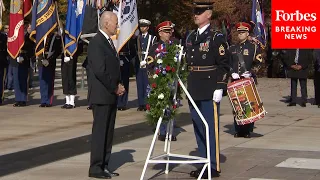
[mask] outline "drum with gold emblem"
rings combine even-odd
[[[243,79],[237,80],[228,84],[227,90],[229,98],[235,114],[235,118],[238,125],[243,125],[255,122],[256,121],[263,118],[266,114],[266,112],[264,108],[255,84],[253,78],[245,78]]]

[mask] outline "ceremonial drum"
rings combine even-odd
[[[236,121],[238,125],[243,125],[255,122],[256,121],[263,118],[266,114],[266,112],[255,85],[253,78],[245,78],[229,83],[227,89],[228,95],[232,106],[235,113]]]

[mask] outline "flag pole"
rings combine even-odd
[[[66,57],[66,55],[64,43],[64,37],[61,24],[59,17],[58,8],[57,9],[58,6],[57,1],[55,1],[56,11],[57,18],[59,30],[61,34],[61,38],[63,51],[64,57]]]

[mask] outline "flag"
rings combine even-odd
[[[44,53],[44,42],[48,34],[49,34],[56,28],[57,24],[57,13],[56,6],[53,0],[34,0],[34,2],[32,8],[32,20],[31,25],[32,31],[30,35],[30,39],[32,39],[36,44],[35,52],[36,56],[38,56],[42,53]]]
[[[29,0],[23,0],[25,1],[19,0],[11,0],[10,5],[10,17],[8,37],[8,52],[10,56],[14,59],[18,56],[22,47],[24,43],[24,17],[25,17],[30,13],[31,5],[31,1]]]
[[[64,40],[65,46],[65,51],[69,56],[73,56],[76,53],[77,49],[78,40],[81,34],[85,11],[86,0],[68,0],[68,8],[66,20],[65,37],[65,42]]]
[[[3,1],[4,0],[0,0],[0,29],[2,29],[2,14],[4,10],[5,12],[5,7]]]
[[[263,13],[258,0],[252,0],[252,13],[251,20],[255,25],[254,29],[253,30],[254,34],[258,41],[262,49],[263,47],[263,50],[266,46],[266,33],[264,25]]]
[[[118,52],[122,49],[122,48],[130,39],[137,29],[138,27],[138,20],[137,5],[136,0],[120,0],[120,1],[117,6],[116,5],[113,11],[113,12],[117,14],[118,17],[119,31],[116,37],[112,38]]]

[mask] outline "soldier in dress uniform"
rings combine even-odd
[[[123,95],[118,97],[118,102],[117,107],[118,105],[118,110],[123,111],[127,110],[129,88],[130,68],[131,60],[135,55],[134,49],[135,49],[133,42],[133,39],[130,39],[123,47],[120,51],[119,54],[120,62],[121,76],[121,80],[126,90],[126,91]]]
[[[12,65],[13,71],[13,78],[15,94],[15,103],[12,105],[15,107],[22,107],[26,106],[26,103],[28,99],[28,90],[29,86],[28,83],[30,63],[30,59],[34,57],[34,49],[35,43],[29,38],[29,34],[27,31],[25,34],[24,41],[25,39],[24,44],[20,52],[19,56],[15,59],[10,58],[10,65]],[[30,24],[26,26],[31,26]]]
[[[156,37],[148,33],[149,27],[151,23],[149,20],[144,19],[140,19],[139,22],[140,29],[141,33],[142,34],[137,37],[137,49],[138,55],[137,59],[135,63],[136,75],[137,90],[138,96],[138,100],[139,106],[137,110],[140,111],[146,111],[147,85],[148,87],[148,78],[146,66],[146,60],[148,55],[150,51],[150,47],[153,45],[156,40]]]
[[[51,107],[53,99],[54,91],[55,70],[56,68],[56,58],[61,54],[62,50],[62,42],[61,37],[58,33],[58,30],[54,32],[49,34],[46,39],[45,44],[45,49],[44,53],[37,57],[38,61],[39,75],[40,83],[40,87],[41,103],[39,107]]]
[[[189,73],[187,80],[188,88],[187,88],[192,98],[204,117],[209,127],[210,151],[211,173],[212,171],[211,177],[218,177],[220,172],[220,162],[219,157],[220,153],[219,142],[219,104],[222,99],[223,91],[226,90],[227,80],[227,74],[229,70],[229,61],[227,45],[224,37],[222,33],[214,30],[215,28],[210,26],[210,21],[212,17],[213,2],[198,2],[194,2],[194,21],[198,28],[198,29],[190,33],[186,40],[186,56]],[[189,106],[193,122],[196,139],[198,146],[199,153],[201,157],[206,157],[206,138],[204,125],[200,117],[189,100]],[[197,169],[199,170],[191,171],[189,176],[198,178],[202,168]],[[206,170],[203,176],[204,179],[208,177],[208,171]]]
[[[7,60],[8,55],[7,50],[7,37],[5,33],[1,32],[0,35],[0,105],[2,105],[4,98],[4,93],[6,77],[8,64],[8,58]]]
[[[161,48],[161,45],[166,44],[173,43],[172,38],[173,29],[173,25],[171,21],[165,21],[156,26],[156,30],[158,33],[160,38],[158,42],[154,43],[152,47],[150,49],[150,53],[149,53],[147,65],[149,70],[153,72],[154,60],[156,57],[156,50],[157,48]],[[167,123],[162,123],[160,127],[160,131],[159,133],[158,140],[163,141],[165,141],[166,135]],[[171,138],[172,141],[177,141],[177,139],[175,135],[173,134]]]
[[[248,78],[252,77],[256,80],[256,74],[261,67],[262,60],[262,56],[261,54],[259,45],[248,40],[249,32],[251,28],[250,24],[245,22],[240,22],[236,24],[239,42],[240,43],[230,46],[231,60],[230,64],[231,70],[232,81],[242,78]],[[249,138],[251,137],[250,132],[253,132],[254,123],[243,125],[237,125],[235,118],[234,121],[235,132],[234,137],[242,137]]]
[[[297,85],[299,79],[301,90],[301,94],[302,98],[301,107],[306,107],[307,99],[307,80],[309,72],[309,68],[312,63],[313,59],[313,54],[312,50],[306,49],[290,49],[284,51],[284,56],[283,54],[285,64],[288,69],[287,76],[292,79],[291,80],[291,96],[289,104],[286,106],[296,106],[297,100]]]
[[[77,61],[79,56],[83,51],[83,41],[79,39],[76,53],[71,57],[64,57],[64,54],[62,55],[61,68],[62,79],[63,93],[66,97],[66,103],[60,108],[64,109],[72,109],[76,107],[75,104],[74,99],[75,101],[75,96],[77,93],[76,79],[77,65]]]

